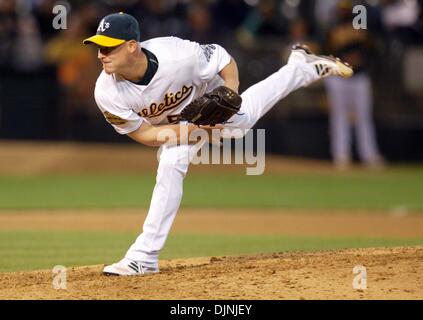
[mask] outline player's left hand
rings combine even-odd
[[[224,86],[220,86],[212,91],[196,99],[181,111],[181,120],[189,122],[199,126],[211,126],[226,123],[231,117],[239,112],[241,106],[242,100],[241,96],[231,89]]]

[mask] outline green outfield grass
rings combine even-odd
[[[399,207],[414,210],[423,210],[423,167],[405,169],[391,169],[381,173],[363,172],[348,174],[266,174],[262,176],[229,175],[225,173],[188,175],[184,187],[185,191],[182,205],[186,207],[249,207],[260,208],[265,207],[296,208],[310,209],[315,208],[390,209]],[[81,176],[0,177],[0,209],[74,208],[148,207],[155,180],[154,175],[125,176]]]
[[[133,233],[94,232],[0,231],[0,272],[46,269],[50,269],[57,265],[63,265],[67,267],[101,264],[114,262],[121,258],[137,235]],[[385,239],[334,237],[297,237],[275,236],[225,236],[176,234],[171,235],[161,256],[162,259],[233,255],[295,251],[303,251],[324,250],[360,247],[410,246],[423,244],[423,239]]]
[[[395,168],[376,173],[363,171],[345,174],[325,173],[281,174],[269,173],[258,177],[216,172],[191,174],[185,179],[183,207],[247,208],[352,209],[385,209],[404,208],[416,213],[423,213],[423,167],[410,168]],[[13,177],[0,177],[0,214],[10,209],[112,208],[148,207],[155,181],[155,175],[117,176],[76,175],[71,176]],[[0,232],[0,271],[48,269],[56,265],[74,266],[110,263],[120,259],[136,237],[136,233],[56,231],[4,231]],[[172,234],[161,256],[162,259],[208,256],[236,255],[306,250],[319,250],[360,247],[423,245],[423,239],[356,238],[338,237],[234,236],[178,234]]]

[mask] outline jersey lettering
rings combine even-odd
[[[190,96],[193,90],[193,86],[188,86],[184,85],[181,90],[174,93],[166,93],[164,99],[163,103],[152,103],[149,108],[143,108],[139,114],[141,117],[152,118],[157,117],[161,115],[165,112],[169,110],[173,109],[177,107]]]

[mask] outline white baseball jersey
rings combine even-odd
[[[148,85],[138,85],[115,74],[108,75],[103,70],[97,81],[95,91],[95,100],[106,119],[115,129],[119,134],[128,134],[138,129],[144,121],[154,125],[172,123],[184,108],[195,99],[223,84],[223,80],[218,74],[224,67],[230,63],[231,58],[225,49],[216,44],[201,45],[197,43],[173,37],[166,37],[152,39],[141,43],[141,47],[150,51],[158,58],[158,70]]]

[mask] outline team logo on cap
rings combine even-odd
[[[107,30],[110,26],[110,23],[109,22],[105,22],[105,19],[102,19],[97,30],[99,32],[103,32]]]

